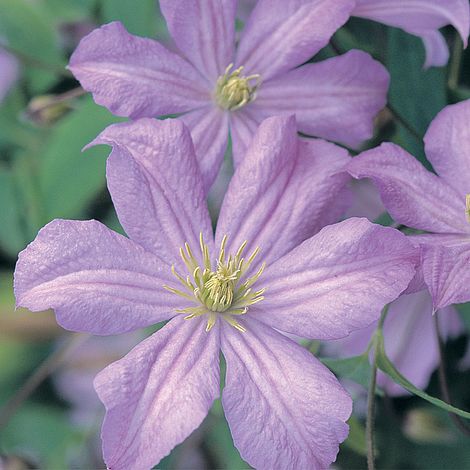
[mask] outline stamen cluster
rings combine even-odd
[[[180,254],[189,274],[184,278],[172,265],[172,272],[185,290],[180,290],[167,286],[163,286],[169,291],[198,304],[197,306],[176,310],[180,313],[186,314],[185,319],[191,319],[207,314],[208,318],[206,331],[210,331],[220,316],[231,325],[240,331],[246,331],[236,320],[233,316],[246,314],[250,306],[264,299],[265,289],[253,290],[252,287],[263,273],[265,266],[264,262],[253,276],[246,278],[244,277],[260,250],[258,246],[246,260],[242,255],[248,241],[243,242],[235,255],[229,255],[227,259],[225,249],[228,236],[224,236],[221,243],[219,255],[216,261],[217,267],[213,271],[208,247],[200,233],[200,247],[203,263],[201,267],[187,242],[180,250]]]
[[[216,86],[215,97],[218,105],[224,109],[233,111],[242,107],[256,98],[256,92],[260,84],[260,74],[254,74],[246,77],[242,75],[243,66],[231,71],[233,64],[230,64],[226,69],[224,74],[218,78]],[[249,82],[256,81],[253,85]]]

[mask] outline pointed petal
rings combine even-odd
[[[262,278],[262,283],[266,288],[265,298],[258,307],[250,309],[249,314],[264,322],[281,330],[303,337],[318,339],[333,339],[345,336],[354,330],[365,327],[377,319],[382,308],[399,296],[413,278],[418,260],[418,250],[413,247],[404,235],[393,229],[373,224],[365,219],[352,218],[338,224],[328,226],[267,268]]]
[[[243,160],[254,136],[259,126],[264,119],[264,115],[256,111],[259,109],[251,105],[241,109],[230,113],[230,132],[232,143],[232,155],[235,167],[239,166]]]
[[[345,439],[349,430],[345,423],[351,412],[352,402],[333,374],[306,350],[284,336],[252,319],[246,319],[243,323],[248,330],[243,334],[224,324],[222,328],[222,350],[227,362],[227,372],[222,402],[235,444],[243,458],[255,468],[327,468],[336,458],[339,443]]]
[[[419,242],[422,248],[422,268],[425,282],[431,292],[435,310],[439,309],[455,303],[462,303],[470,301],[470,272],[468,268],[470,264],[470,235],[422,235],[413,237],[414,243]]]
[[[329,42],[331,37],[348,19],[355,2],[351,0],[259,0],[252,13],[243,32],[237,53],[236,64],[245,66],[247,74],[261,74],[263,82],[296,67],[307,61]]]
[[[352,14],[358,16],[374,20],[389,25],[401,28],[412,34],[419,35],[431,31],[435,31],[444,26],[450,24],[456,28],[466,45],[469,34],[470,22],[470,8],[467,0],[447,0],[444,2],[441,0],[413,0],[409,1],[397,0],[358,0],[357,5]]]
[[[426,154],[436,172],[451,186],[458,190],[463,198],[470,190],[470,128],[469,124],[470,120],[470,99],[457,104],[448,106],[441,111],[432,122],[424,138]]]
[[[115,470],[152,468],[178,444],[200,425],[207,414],[213,402],[219,395],[219,333],[217,324],[208,334],[205,330],[205,322],[201,319],[185,320],[179,315],[157,332],[142,342],[123,358],[104,369],[95,379],[95,388],[106,409],[106,415],[102,429],[103,453],[107,467]]]
[[[219,172],[227,148],[229,128],[229,118],[227,113],[214,106],[210,106],[190,112],[178,118],[183,121],[189,128],[195,149],[206,192],[208,191]]]
[[[133,118],[150,117],[187,111],[205,105],[210,99],[209,85],[189,63],[176,54],[169,51],[155,41],[130,35],[119,22],[113,22],[95,30],[83,39],[71,57],[69,68],[85,90],[92,92],[95,102],[106,107],[114,114]]]
[[[78,221],[54,220],[39,231],[36,238],[19,256],[15,272],[15,294],[18,306],[22,306],[38,312],[49,308],[55,309],[58,323],[68,330],[90,332],[98,335],[117,334],[151,325],[170,318],[174,308],[180,307],[178,297],[164,290],[163,285],[172,283],[170,267],[154,255],[126,238],[108,229],[97,221]]]
[[[235,22],[236,0],[208,0],[196,2],[192,0],[160,0],[160,8],[166,20],[169,31],[178,47],[201,73],[215,84],[216,79],[223,74],[227,66],[233,62],[233,51],[235,39]]]
[[[106,144],[113,146],[113,150],[108,160],[107,169],[108,186],[120,221],[130,238],[164,259],[171,265],[180,262],[179,250],[187,241],[193,249],[199,246],[199,234],[202,233],[207,243],[212,244],[212,228],[205,198],[205,193],[191,138],[188,130],[179,120],[158,121],[154,119],[145,118],[140,120],[112,125],[103,131],[91,145]]]
[[[389,75],[384,67],[364,52],[353,50],[343,55],[313,64],[307,64],[261,85],[256,98],[252,106],[267,116],[284,113],[296,115],[299,130],[303,133],[336,141],[355,147],[373,135],[374,119],[376,115],[385,105],[389,82]]]
[[[431,31],[421,35],[426,52],[426,58],[424,68],[428,68],[433,66],[437,67],[441,67],[446,65],[448,61],[450,55],[448,46],[446,41],[442,34],[438,31]]]
[[[395,144],[385,143],[379,147],[363,153],[352,160],[348,167],[349,173],[356,178],[371,178],[380,191],[383,203],[394,219],[399,223],[422,230],[445,233],[457,233],[467,231],[467,223],[465,219],[465,199],[458,194],[453,188],[436,175],[428,171],[412,156]]]
[[[259,262],[263,261],[269,264],[318,231],[325,225],[339,219],[347,203],[344,193],[348,179],[345,173],[338,174],[350,160],[346,151],[332,144],[319,140],[300,141],[297,137],[295,119],[291,117],[272,117],[262,123],[245,158],[234,174],[222,206],[216,232],[216,244],[220,243],[224,235],[228,236],[227,253],[235,251],[247,239],[246,253],[251,253],[258,245],[261,249]],[[253,270],[258,266],[254,262]]]

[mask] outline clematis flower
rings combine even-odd
[[[0,45],[0,104],[7,94],[14,82],[17,80],[19,72],[19,67],[16,58],[6,51]]]
[[[219,349],[228,363],[222,402],[235,444],[246,461],[256,468],[326,468],[336,457],[339,442],[346,438],[352,401],[331,373],[305,349],[276,330],[323,340],[341,337],[374,321],[383,305],[398,297],[415,273],[416,251],[402,233],[357,218],[319,229],[339,216],[344,207],[342,193],[349,177],[342,171],[349,158],[345,150],[320,140],[298,141],[293,117],[273,117],[262,123],[244,159],[235,172],[223,202],[214,238],[205,199],[203,184],[188,130],[177,120],[157,121],[149,118],[108,127],[93,143],[107,143],[114,147],[107,164],[108,186],[121,222],[130,238],[118,235],[96,221],[53,221],[40,231],[37,237],[20,255],[15,274],[16,303],[35,311],[53,307],[60,324],[69,329],[103,335],[121,333],[170,319],[167,324],[97,376],[94,385],[107,410],[102,432],[104,458],[110,469],[147,468],[155,464],[200,425],[219,393]]]
[[[155,41],[131,35],[117,22],[102,26],[83,39],[70,59],[69,68],[85,89],[92,92],[95,101],[117,115],[135,118],[180,114],[180,119],[190,128],[206,188],[212,184],[219,170],[227,144],[230,131],[234,161],[239,164],[259,123],[267,117],[282,114],[296,114],[299,129],[302,133],[343,143],[354,147],[372,136],[374,115],[385,105],[389,79],[387,70],[367,54],[356,50],[322,62],[302,65],[326,45],[334,32],[346,22],[355,4],[354,0],[260,0],[254,9],[235,48],[235,32],[236,0],[209,0],[202,2],[191,0],[160,0],[160,7],[180,54],[171,52]]]
[[[418,36],[422,39],[426,50],[426,56],[425,67],[446,65],[449,57],[449,52],[447,44],[439,29],[447,25],[453,25],[459,33],[466,48],[470,29],[470,9],[468,0],[357,0],[357,4],[352,13],[353,16],[361,17],[373,20],[392,26],[400,28],[411,34]]]
[[[440,360],[438,346],[434,329],[432,314],[432,299],[427,290],[401,296],[390,305],[388,314],[383,327],[385,350],[390,359],[401,373],[412,383],[422,389],[426,388],[433,372],[437,369]],[[331,342],[329,346],[331,352],[341,357],[359,355],[365,351],[370,340],[377,327],[377,321],[370,326],[352,333],[346,338]],[[453,306],[447,306],[437,313],[442,320],[442,333],[444,338],[456,337],[465,330],[457,312]],[[377,383],[390,396],[402,396],[410,394],[403,388],[394,382],[385,374],[378,370]]]
[[[452,304],[470,301],[470,277],[468,268],[470,260],[470,223],[468,219],[470,184],[470,162],[468,157],[470,150],[470,100],[445,107],[432,122],[424,138],[426,154],[438,175],[428,171],[412,156],[395,144],[386,143],[375,149],[365,152],[353,159],[347,170],[356,178],[369,178],[373,180],[380,192],[382,200],[387,210],[398,223],[429,233],[410,237],[414,242],[422,247],[422,268],[424,280],[432,295],[434,308],[439,309]]]

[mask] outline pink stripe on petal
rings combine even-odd
[[[265,299],[250,310],[249,315],[285,332],[314,339],[332,339],[344,337],[352,331],[365,327],[375,320],[384,306],[399,296],[414,276],[419,253],[399,231],[370,223],[365,219],[352,218],[343,222],[326,227],[273,264],[267,267],[260,281],[260,286],[266,287]]]
[[[262,84],[253,105],[259,112],[267,116],[285,113],[296,115],[299,131],[311,135],[343,143],[355,147],[373,135],[374,119],[376,115],[385,105],[389,82],[389,75],[384,67],[364,52],[353,50],[343,55],[317,63],[304,65],[277,78]]]
[[[158,121],[154,119],[145,118],[137,121],[117,124],[106,128],[91,145],[106,144],[113,146],[113,151],[108,160],[107,171],[108,186],[119,218],[130,238],[167,261],[170,265],[180,262],[179,250],[187,241],[193,249],[199,246],[199,235],[201,231],[206,241],[211,247],[213,241],[212,228],[206,201],[204,188],[189,131],[182,122],[175,120]]]
[[[332,373],[306,350],[272,329],[252,319],[247,319],[242,322],[247,331],[242,334],[226,324],[222,325],[222,350],[227,363],[227,373],[222,399],[225,415],[230,427],[235,445],[244,459],[255,468],[277,468],[314,469],[327,468],[336,458],[339,443],[345,439],[349,430],[345,422],[351,413],[352,401]]]
[[[261,251],[252,267],[255,271],[261,262],[271,263],[320,230],[324,225],[337,221],[345,209],[348,200],[345,194],[348,177],[342,170],[350,160],[346,151],[332,144],[319,140],[300,141],[297,137],[295,119],[284,117],[272,117],[262,123],[244,159],[234,174],[222,206],[216,232],[216,246],[221,242],[223,235],[228,235],[227,252],[236,250],[244,241],[248,241],[246,252],[250,254],[258,245]]]
[[[22,306],[34,311],[39,311],[51,308],[55,310],[58,322],[66,329],[104,335],[122,333],[151,325],[167,319],[174,315],[174,309],[181,306],[181,299],[163,289],[163,285],[172,283],[170,267],[162,260],[126,238],[108,229],[97,221],[78,221],[56,220],[42,228],[36,238],[19,256],[15,272],[15,294],[18,306]]]
[[[229,125],[229,118],[228,113],[214,106],[208,106],[183,115],[179,119],[185,123],[191,132],[191,136],[193,141],[206,192],[207,192],[218,175],[228,143]]]
[[[354,6],[354,1],[350,0],[259,0],[252,13],[242,34],[236,58],[236,65],[246,67],[246,72],[250,74],[261,74],[263,81],[268,80],[300,65],[309,59],[328,43],[331,37],[347,20]]]
[[[95,388],[106,409],[106,414],[102,429],[103,453],[108,468],[119,470],[152,468],[176,446],[189,436],[201,423],[207,414],[213,402],[219,395],[219,329],[217,324],[208,334],[205,330],[205,322],[201,319],[184,320],[182,316],[178,316],[157,332],[142,342],[123,358],[104,369],[95,379]]]
[[[142,38],[129,34],[120,22],[114,22],[93,31],[82,40],[70,59],[69,68],[82,85],[84,89],[93,93],[94,100],[99,104],[106,107],[114,114],[134,118],[155,116],[183,112],[202,106],[210,100],[210,84],[186,61],[176,54],[169,51],[154,40]]]
[[[160,8],[166,20],[170,32],[178,47],[201,73],[215,86],[215,82],[219,75],[223,74],[226,67],[233,62],[233,53],[235,38],[235,20],[236,0],[205,0],[201,1],[187,0],[160,0]]]

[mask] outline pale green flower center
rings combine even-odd
[[[183,287],[183,291],[167,286],[163,286],[169,291],[194,302],[196,306],[178,310],[178,313],[186,314],[185,319],[191,319],[204,315],[208,315],[206,331],[210,330],[216,322],[219,316],[240,331],[244,332],[245,328],[238,323],[236,316],[246,314],[250,306],[264,299],[263,295],[265,289],[255,290],[251,289],[263,272],[265,267],[264,262],[253,276],[247,278],[245,275],[259,252],[259,247],[246,259],[242,256],[247,243],[243,243],[234,255],[230,254],[227,259],[225,251],[227,236],[223,237],[215,269],[212,268],[208,246],[204,241],[201,233],[200,238],[200,248],[203,262],[201,266],[193,254],[188,242],[185,247],[180,249],[180,255],[189,273],[185,278],[172,267],[172,272]]]
[[[244,106],[256,98],[256,92],[261,82],[261,77],[257,74],[246,76],[241,75],[244,67],[242,66],[232,71],[233,64],[230,64],[226,69],[224,74],[219,77],[216,84],[215,97],[217,104],[223,109],[234,111]]]

